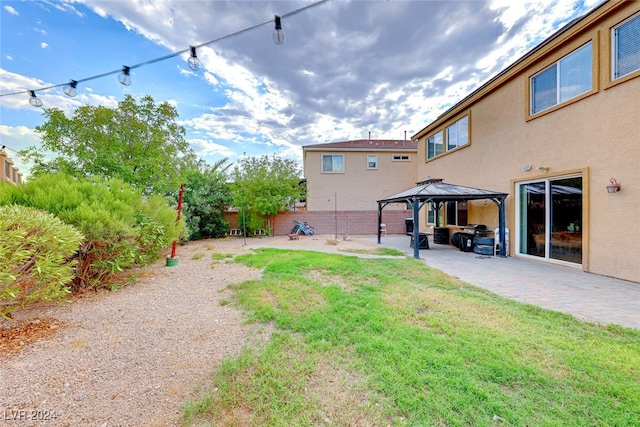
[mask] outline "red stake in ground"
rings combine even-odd
[[[181,211],[183,199],[184,189],[184,184],[181,184],[179,194],[179,196],[177,208],[177,214],[176,225],[180,223],[179,222],[181,217]],[[172,245],[171,258],[175,258],[176,256],[176,250],[177,242],[178,241],[174,240]]]

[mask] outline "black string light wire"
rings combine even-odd
[[[270,20],[206,42],[196,45],[192,45],[185,49],[129,66],[124,66],[119,69],[80,79],[71,80],[71,83],[67,82],[34,89],[27,89],[10,93],[0,94],[0,97],[22,94],[27,94],[31,95],[30,102],[35,98],[41,103],[40,99],[35,96],[35,92],[42,92],[59,87],[72,87],[75,93],[76,86],[80,83],[101,78],[110,75],[119,74],[119,80],[122,84],[127,85],[131,84],[130,71],[137,68],[169,59],[187,53],[194,55],[197,48],[210,45],[252,31],[269,24],[274,23],[280,24],[281,19],[287,18],[327,2],[330,0],[320,0],[282,15],[276,16]]]

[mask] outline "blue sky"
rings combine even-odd
[[[62,87],[36,92],[46,108],[59,108],[71,116],[73,109],[85,104],[115,107],[126,93],[136,97],[151,95],[157,102],[168,101],[176,107],[192,148],[209,164],[226,157],[233,161],[243,155],[277,154],[302,162],[302,145],[366,138],[381,139],[402,139],[417,132],[452,105],[527,52],[566,23],[599,5],[602,0],[496,0],[476,1],[330,0],[281,20],[287,38],[283,46],[272,42],[273,23],[197,49],[203,68],[194,72],[186,65],[187,54],[133,69],[131,87],[119,84],[117,73],[78,84],[76,98],[63,95]],[[105,0],[0,0],[0,95],[36,89],[91,77],[171,54],[249,28],[314,3],[308,1]],[[42,109],[30,106],[27,94],[0,96],[0,139],[23,172],[28,172],[29,165],[21,164],[14,151],[40,143],[34,128],[43,122]]]

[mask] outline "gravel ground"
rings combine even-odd
[[[10,339],[7,333],[0,338],[0,424],[12,426],[179,426],[182,405],[195,394],[197,388],[208,384],[212,372],[224,359],[238,355],[244,347],[258,345],[269,337],[270,329],[262,325],[244,325],[242,313],[232,304],[220,303],[232,296],[228,285],[259,277],[261,271],[230,262],[212,260],[212,254],[241,254],[263,246],[319,250],[332,252],[351,249],[371,249],[376,245],[358,238],[330,245],[327,237],[302,237],[298,241],[280,237],[252,239],[231,238],[192,242],[178,248],[179,265],[166,268],[164,259],[155,265],[139,271],[137,281],[115,292],[106,291],[83,296],[66,305],[48,305],[18,312],[15,319],[1,326],[4,331],[23,330]],[[201,259],[192,259],[195,253],[203,254]]]

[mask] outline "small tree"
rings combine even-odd
[[[188,228],[190,240],[220,237],[224,236],[229,230],[229,225],[224,219],[226,208],[231,202],[232,198],[228,181],[227,171],[231,165],[227,158],[215,162],[212,166],[202,164],[197,168],[186,174],[184,182],[185,186],[183,211],[186,224]]]
[[[42,149],[57,153],[58,157],[44,164],[42,152],[33,146],[21,153],[22,157],[38,164],[31,172],[35,175],[44,171],[58,170],[72,175],[103,176],[107,178],[117,178],[135,186],[145,193],[165,193],[179,187],[182,173],[195,165],[196,157],[184,138],[185,130],[176,123],[178,116],[176,109],[166,102],[157,105],[151,96],[145,96],[138,103],[131,95],[126,95],[116,109],[99,106],[82,106],[75,110],[72,117],[67,117],[60,109],[45,109],[44,115],[47,120],[43,125],[36,126],[36,131],[42,134]]]
[[[259,214],[266,217],[271,230],[270,217],[290,209],[296,202],[304,197],[304,187],[300,185],[300,169],[297,163],[293,160],[279,157],[263,155],[258,157],[245,157],[236,164],[233,175],[234,179],[233,188],[234,204],[244,209],[246,208],[249,214]]]

